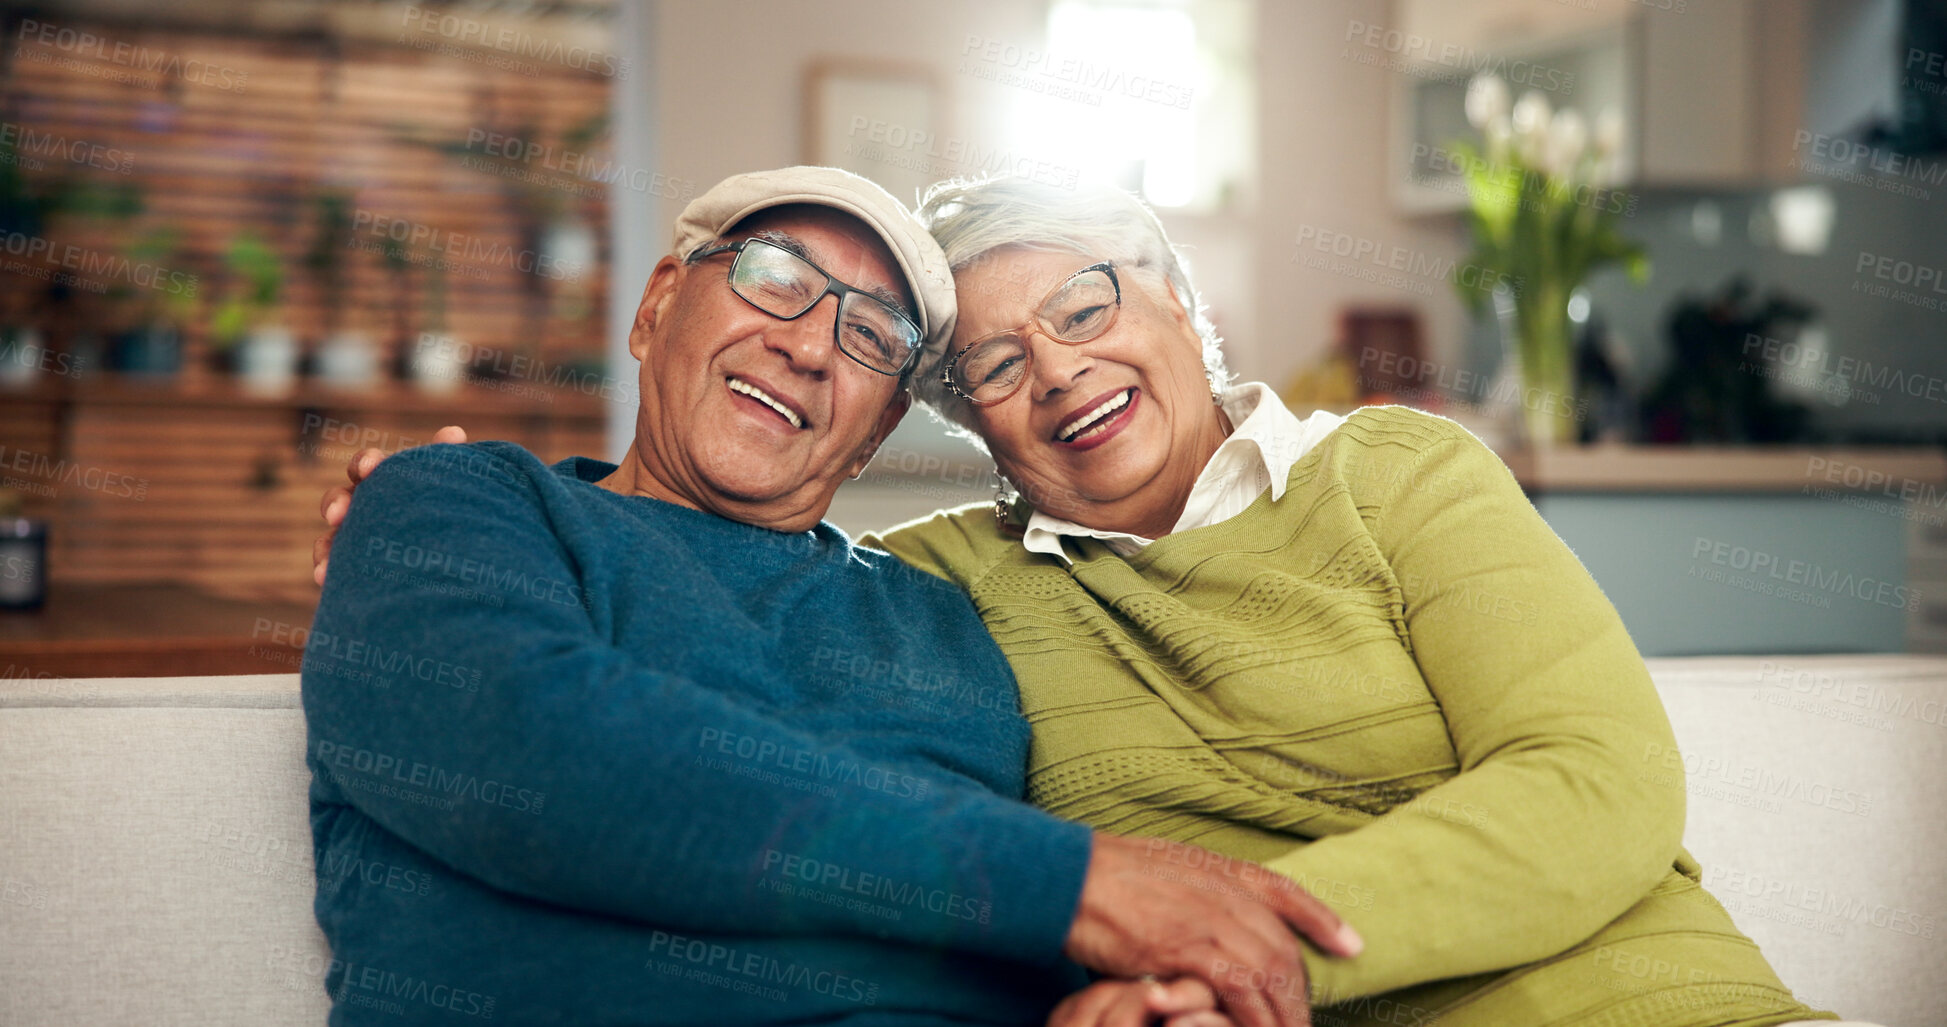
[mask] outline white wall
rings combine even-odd
[[[1255,222],[1258,342],[1242,370],[1281,386],[1287,375],[1317,358],[1335,340],[1337,310],[1346,303],[1408,305],[1422,310],[1430,356],[1445,359],[1459,353],[1466,314],[1446,282],[1430,282],[1432,295],[1424,296],[1300,266],[1293,261],[1295,240],[1302,229],[1348,233],[1387,249],[1397,245],[1441,261],[1464,257],[1464,232],[1453,218],[1407,219],[1395,214],[1388,193],[1388,113],[1395,72],[1356,59],[1392,56],[1347,37],[1356,27],[1390,24],[1392,5],[1385,0],[1322,3],[1264,0],[1260,4],[1260,194]]]
[[[636,382],[638,365],[628,350],[628,336],[637,306],[651,271],[666,247],[651,243],[668,230],[643,227],[670,224],[674,216],[662,210],[654,191],[618,188],[610,190],[609,223],[611,241],[609,304],[605,353],[611,376],[630,383]],[[659,154],[657,83],[647,69],[655,58],[658,24],[656,0],[619,4],[616,13],[617,55],[627,61],[632,73],[613,83],[611,96],[611,118],[616,161],[633,170],[656,168]],[[607,457],[618,462],[626,452],[635,433],[636,403],[624,401],[609,404],[606,437]]]
[[[1292,260],[1300,229],[1340,232],[1446,259],[1461,255],[1460,232],[1452,221],[1413,222],[1395,215],[1385,189],[1386,121],[1393,71],[1353,58],[1375,52],[1347,38],[1351,25],[1388,23],[1389,0],[1332,1],[1260,0],[1257,60],[1260,73],[1258,183],[1233,212],[1208,217],[1164,217],[1174,239],[1189,247],[1198,280],[1227,339],[1232,366],[1244,376],[1281,384],[1293,370],[1314,360],[1334,339],[1337,309],[1348,302],[1403,303],[1419,307],[1428,319],[1428,342],[1437,356],[1457,353],[1465,315],[1443,282],[1426,297],[1301,266]],[[621,22],[643,54],[631,87],[653,92],[654,107],[641,124],[616,124],[617,140],[648,130],[656,171],[703,188],[732,173],[803,161],[802,88],[806,65],[814,58],[847,57],[920,63],[933,68],[955,115],[945,132],[990,147],[1006,139],[1004,120],[1019,88],[961,72],[969,36],[1038,47],[1046,17],[1045,0],[653,0]],[[642,228],[617,226],[616,261],[615,303],[632,311],[648,266],[668,248],[670,226],[681,203],[661,199]]]

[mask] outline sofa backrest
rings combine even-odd
[[[324,1024],[329,1006],[322,984],[328,953],[311,911],[313,885],[302,714],[295,674],[194,679],[0,679],[0,1024],[21,1027],[116,1023],[200,1027]],[[1650,661],[1680,742],[1680,754],[1644,753],[1644,773],[1689,772],[1687,846],[1705,864],[1706,882],[1805,1002],[1892,1025],[1940,1022],[1935,976],[1947,897],[1942,853],[1947,847],[1947,658],[1781,657]],[[1646,986],[1662,970],[1645,966]]]
[[[295,674],[201,678],[95,679],[20,678],[0,681],[0,1024],[23,1027],[123,1024],[168,1025],[324,1025],[330,1006],[322,981],[328,950],[310,908],[315,889],[308,819],[304,724]]]

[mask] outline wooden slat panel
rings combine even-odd
[[[110,258],[153,227],[174,227],[181,249],[162,263],[198,278],[201,304],[185,326],[186,371],[173,385],[55,379],[0,395],[0,471],[19,484],[29,513],[49,520],[53,580],[108,583],[169,579],[254,598],[313,599],[309,570],[319,494],[343,480],[344,461],[370,441],[392,448],[426,440],[441,424],[462,423],[478,438],[511,438],[550,459],[601,450],[607,402],[566,392],[540,398],[480,387],[438,397],[391,385],[352,395],[317,390],[275,399],[245,396],[204,370],[209,314],[228,288],[222,256],[238,233],[253,232],[286,263],[281,319],[308,341],[321,336],[329,315],[374,335],[384,366],[424,328],[429,273],[416,265],[401,278],[383,266],[372,231],[357,232],[344,258],[345,293],[330,307],[303,263],[317,231],[311,197],[324,187],[346,191],[354,209],[470,239],[473,248],[435,253],[461,265],[446,277],[446,329],[474,347],[548,362],[601,359],[607,245],[598,236],[596,262],[574,283],[539,281],[516,265],[546,219],[570,216],[599,230],[606,224],[606,186],[554,170],[568,134],[603,116],[608,81],[561,67],[509,78],[488,65],[407,48],[71,23],[109,39],[239,73],[244,88],[221,89],[61,51],[32,38],[13,40],[0,61],[0,116],[21,138],[114,149],[127,165],[127,174],[63,160],[50,150],[24,153],[20,169],[30,188],[46,189],[63,180],[141,186],[145,211],[127,224],[59,218],[45,228],[46,237]],[[78,331],[119,331],[137,312],[104,291],[90,289],[62,314],[47,314],[44,277],[0,273],[0,310],[48,317],[42,331],[60,352]],[[518,135],[556,148],[546,159],[469,169],[454,156],[484,132]],[[608,161],[600,139],[576,146],[597,169]],[[95,277],[103,289],[121,284],[110,270]],[[334,420],[305,422],[306,410]]]
[[[49,568],[56,580],[86,582],[166,580],[188,582],[219,591],[304,601],[311,593],[308,578],[310,542],[321,529],[316,503],[323,490],[342,481],[342,465],[367,437],[391,445],[422,441],[450,418],[448,411],[321,412],[337,434],[301,433],[299,407],[273,405],[178,407],[116,402],[151,398],[138,391],[107,387],[84,391],[68,411],[62,449],[54,457],[58,404],[29,402],[10,407],[0,425],[10,452],[28,451],[26,478],[45,483],[52,495],[34,497],[52,524]],[[601,409],[584,405],[572,419],[476,414],[468,425],[478,438],[512,438],[551,460],[577,452],[597,452],[602,440]],[[111,480],[142,483],[139,497],[128,488],[103,485]],[[268,471],[267,483],[257,484],[259,466]],[[464,396],[445,402],[466,405]]]
[[[315,212],[308,198],[322,188],[346,190],[355,209],[474,239],[481,250],[436,253],[422,245],[419,257],[445,256],[462,267],[446,276],[448,327],[473,344],[556,357],[600,354],[607,246],[598,243],[595,263],[572,283],[538,282],[519,266],[547,220],[567,215],[599,230],[606,222],[606,186],[546,171],[546,157],[515,167],[547,176],[537,185],[466,167],[450,151],[489,131],[535,140],[561,153],[569,134],[595,124],[608,108],[607,79],[539,64],[537,74],[510,76],[483,64],[404,47],[238,37],[76,22],[62,25],[158,53],[241,73],[241,88],[222,89],[64,51],[31,35],[9,47],[0,84],[0,116],[22,136],[117,150],[130,171],[125,175],[29,151],[23,177],[41,189],[62,178],[141,185],[146,210],[133,224],[87,224],[71,218],[50,224],[46,235],[108,257],[153,226],[178,228],[182,246],[168,266],[199,277],[206,308],[184,327],[187,356],[199,363],[207,351],[207,304],[229,288],[221,257],[233,237],[248,229],[286,258],[284,321],[307,339],[321,335],[329,314],[372,333],[388,351],[410,344],[425,315],[426,270],[408,270],[403,332],[394,315],[399,286],[371,246],[381,237],[364,230],[345,254],[346,295],[328,307],[301,261],[315,237]],[[30,275],[0,275],[0,302],[31,305],[46,283]],[[131,316],[114,303],[95,301],[81,317],[104,321]],[[600,167],[608,162],[602,139],[574,145]]]

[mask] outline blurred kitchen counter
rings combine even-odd
[[[1942,490],[1927,487],[1947,484],[1947,452],[1923,447],[1840,447],[1658,446],[1613,444],[1546,448],[1502,448],[1497,451],[1528,492],[1816,493],[1820,489],[1868,492],[1899,499],[1937,498]]]
[[[1505,448],[1500,453],[1548,525],[1567,543],[1616,607],[1637,646],[1647,656],[1764,653],[1947,651],[1947,454],[1936,448],[1885,446],[1679,446],[1599,445],[1541,449]]]

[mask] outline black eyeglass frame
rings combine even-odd
[[[1064,345],[1080,345],[1100,337],[1112,328],[1119,315],[1122,297],[1114,262],[1104,261],[1079,269],[1066,277],[1043,297],[1028,321],[1016,327],[990,333],[970,343],[953,356],[941,370],[940,383],[955,395],[977,406],[992,406],[1004,402],[1015,394],[1031,369],[1032,359],[1031,351],[1024,345],[1023,350],[1029,365],[1023,368],[1021,379],[1003,396],[986,402],[976,399],[956,383],[953,376],[962,357],[987,340],[1011,333],[1024,333],[1039,326],[1047,337]],[[1086,338],[1077,340],[1064,339],[1042,320],[1041,312],[1050,301],[1078,277],[1101,270],[1109,278],[1115,293],[1115,312],[1101,330]]]
[[[834,346],[849,359],[870,371],[891,377],[901,377],[913,368],[924,349],[925,335],[913,318],[904,311],[867,291],[848,285],[807,257],[770,241],[753,237],[734,243],[709,247],[693,252],[684,262],[694,264],[713,256],[728,252],[737,253],[726,283],[741,300],[771,317],[786,321],[795,320],[814,310],[826,295],[837,295],[840,309],[834,319],[833,338]],[[734,283],[737,266],[747,247],[756,244],[778,250],[810,266],[827,279],[827,285],[796,314],[786,316],[767,309],[743,294]],[[908,355],[899,368],[889,371],[873,365],[852,351],[843,342],[843,310],[853,294],[887,309],[912,330],[913,338]]]

